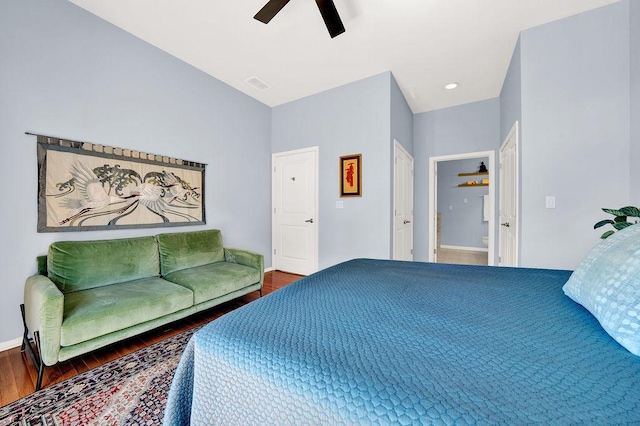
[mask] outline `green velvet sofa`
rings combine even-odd
[[[264,260],[261,254],[244,250],[224,248],[220,230],[160,234],[156,236],[94,241],[64,241],[51,244],[47,255],[38,258],[38,274],[27,278],[24,293],[24,303],[21,308],[25,326],[22,350],[28,349],[38,370],[36,390],[40,389],[44,368],[115,342],[144,332],[254,291],[262,291],[264,275]],[[30,330],[37,350],[33,351],[29,340]]]

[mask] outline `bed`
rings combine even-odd
[[[562,294],[571,271],[455,265],[364,259],[355,259],[318,272],[211,322],[194,335],[183,355],[172,385],[165,414],[165,424],[529,424],[624,424],[640,422],[640,359],[611,338],[589,311]]]

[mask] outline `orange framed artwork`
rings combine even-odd
[[[355,155],[341,156],[340,159],[340,197],[362,197],[362,166],[361,162],[362,154],[353,154]]]

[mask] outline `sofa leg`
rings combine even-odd
[[[20,308],[23,321],[23,326],[24,330],[22,343],[21,346],[21,352],[24,352],[26,348],[26,344],[28,344],[28,329],[26,324],[25,309],[24,304],[20,304]]]
[[[260,297],[264,296],[263,295],[263,291],[262,286],[259,291]]]
[[[41,388],[43,375],[45,366],[42,360],[41,356],[37,356],[37,362],[36,359],[36,355],[31,348],[31,346],[29,345],[31,356],[38,373],[35,391],[39,391]],[[40,342],[39,333],[37,330],[34,334],[34,340],[36,344],[36,348],[38,351],[38,355],[40,355]]]
[[[28,328],[26,323],[25,308],[23,303],[20,306],[24,327],[23,339],[21,347],[21,352],[27,350],[37,371],[37,380],[35,390],[36,391],[41,389],[43,375],[45,366],[42,360],[40,349],[40,344],[39,331],[34,331],[33,336],[38,354],[35,353],[28,338]]]

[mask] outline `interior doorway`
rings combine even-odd
[[[494,151],[483,151],[435,157],[431,157],[429,161],[430,184],[429,189],[429,262],[495,265],[494,242],[495,218],[494,210],[495,188]]]

